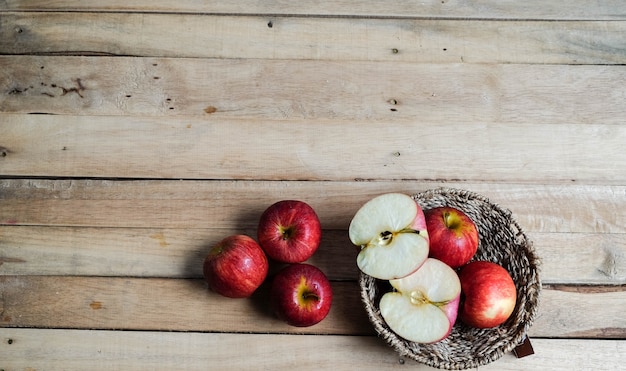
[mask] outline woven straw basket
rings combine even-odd
[[[522,343],[536,315],[539,294],[541,287],[538,271],[539,262],[534,252],[532,245],[509,211],[494,204],[484,197],[468,191],[448,188],[440,188],[413,195],[413,197],[424,210],[442,206],[451,206],[463,211],[476,223],[479,234],[479,248],[473,260],[484,260],[498,263],[508,270],[516,284],[517,292],[517,303],[512,316],[503,324],[493,329],[483,329],[469,328],[458,320],[448,338],[433,344],[420,344],[408,341],[395,334],[386,324],[378,308],[379,301],[383,294],[391,290],[389,283],[361,273],[359,280],[362,300],[370,320],[378,334],[402,356],[440,369],[461,369],[474,368],[495,361]]]

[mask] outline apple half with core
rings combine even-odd
[[[349,226],[349,237],[352,243],[360,248],[357,258],[357,265],[362,272],[375,278],[386,280],[404,277],[416,271],[424,262],[428,256],[429,248],[429,243],[424,214],[420,206],[408,195],[400,193],[388,193],[373,198],[367,202],[356,212]]]
[[[273,279],[270,291],[270,306],[277,317],[292,326],[301,327],[307,327],[318,323],[324,319],[330,311],[333,295],[330,283],[325,274],[318,268],[312,265],[304,263],[296,263],[282,268]]]
[[[479,240],[478,231],[474,222],[462,211],[452,207],[437,207],[424,211],[430,242],[430,249],[429,256],[440,260],[447,264],[453,268],[458,268],[470,261],[475,254],[478,248]]]
[[[462,291],[462,299],[459,311],[459,317],[461,321],[470,326],[478,328],[493,328],[503,323],[511,316],[516,304],[516,286],[508,271],[496,263],[484,261],[473,261],[461,268],[459,275]]]
[[[225,238],[211,248],[204,261],[203,268],[203,275],[211,290],[226,297],[239,298],[249,297],[264,281],[268,273],[269,266],[267,257],[256,241],[247,235],[234,235]]]
[[[305,202],[297,200],[284,200],[275,203],[268,207],[262,214],[258,225],[257,234],[260,245],[270,258],[283,263],[296,263],[303,262],[311,257],[319,247],[322,231],[319,219],[313,208]]]
[[[439,341],[447,337],[450,333],[456,321],[461,293],[461,286],[456,272],[446,264],[436,259],[428,258],[417,271],[406,277],[389,281],[396,291],[385,293],[381,299],[379,306],[381,314],[388,326],[397,334],[407,340],[419,343],[431,343]]]

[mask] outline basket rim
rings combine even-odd
[[[446,340],[433,345],[427,344],[419,344],[408,341],[395,334],[385,323],[375,302],[377,290],[374,286],[381,281],[359,271],[359,282],[361,297],[369,319],[377,333],[381,337],[399,354],[432,367],[444,369],[462,369],[473,368],[493,362],[512,350],[526,339],[528,331],[534,321],[537,313],[541,288],[541,281],[539,277],[540,261],[535,252],[533,244],[518,223],[513,217],[511,211],[491,202],[486,196],[470,191],[456,188],[440,187],[413,194],[412,198],[422,206],[429,204],[424,200],[435,200],[446,204],[464,201],[476,203],[501,218],[503,226],[512,235],[514,247],[520,247],[520,254],[524,255],[526,264],[521,268],[527,274],[527,282],[521,282],[525,294],[521,303],[518,296],[518,303],[512,316],[505,324],[512,322],[513,326],[502,325],[493,329],[487,329],[478,331],[481,335],[488,339],[487,343],[495,341],[495,345],[488,351],[463,358],[455,355],[454,359],[444,359],[439,351],[446,348],[439,344],[444,344]],[[469,330],[463,324],[457,321],[453,331]],[[502,332],[509,336],[503,340]],[[516,281],[516,286],[521,283]],[[450,345],[449,341],[446,346]]]

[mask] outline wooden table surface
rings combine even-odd
[[[480,370],[616,370],[626,365],[626,28],[626,3],[621,0],[519,1],[494,0],[380,1],[148,1],[32,1],[0,0],[0,370],[269,369],[396,369],[427,370],[431,368],[401,357],[374,333],[359,297],[354,250],[347,237],[347,226],[358,207],[376,194],[393,191],[413,193],[444,186],[474,191],[510,210],[532,241],[541,260],[542,291],[538,316],[529,333],[536,354],[518,359],[510,353]],[[289,198],[305,200],[318,211],[324,230],[322,245],[311,261],[331,277],[335,298],[330,315],[318,325],[302,329],[287,326],[268,313],[266,284],[251,299],[226,299],[209,291],[202,279],[201,263],[212,244],[232,233],[254,234],[260,213],[272,202]]]

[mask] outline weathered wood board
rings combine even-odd
[[[290,1],[38,1],[0,1],[0,370],[192,369],[430,369],[396,353],[375,334],[360,300],[354,250],[346,232],[354,212],[372,196],[393,191],[411,194],[439,187],[463,188],[483,195],[511,212],[527,234],[541,260],[542,291],[538,315],[529,332],[536,354],[519,359],[510,354],[480,369],[509,370],[547,369],[562,370],[621,369],[626,361],[626,318],[623,313],[626,281],[626,3],[617,0],[527,1],[466,0],[381,2],[348,0],[301,3]],[[227,235],[239,233],[255,236],[259,215],[272,202],[289,198],[306,200],[318,211],[323,227],[322,246],[308,262],[321,268],[331,280],[336,299],[327,319],[309,328],[292,328],[273,316],[267,305],[267,283],[249,299],[230,300],[209,291],[202,279],[201,263],[210,247]],[[270,275],[282,266],[272,263]]]

